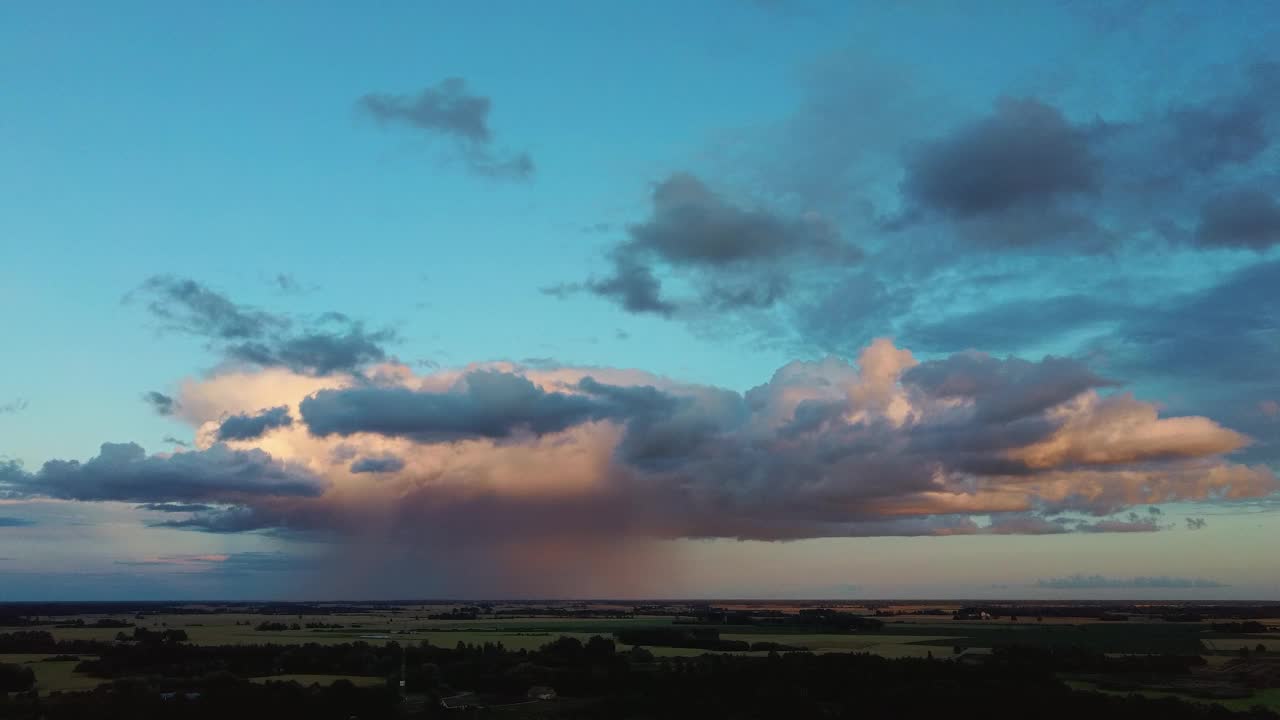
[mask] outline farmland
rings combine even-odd
[[[250,662],[241,678],[255,685],[330,686],[338,682],[369,691],[384,689],[405,658],[420,656],[542,658],[539,662],[561,662],[586,648],[607,647],[609,653],[666,668],[719,656],[749,662],[801,650],[814,656],[869,655],[888,659],[954,661],[956,665],[1008,664],[1052,667],[1070,689],[1116,697],[1176,698],[1236,709],[1275,705],[1280,691],[1280,632],[1268,609],[1197,609],[1194,621],[1186,608],[1158,608],[1117,618],[1113,611],[1094,608],[976,608],[954,603],[859,606],[851,604],[682,603],[622,605],[519,603],[485,605],[372,603],[351,605],[92,606],[25,614],[8,611],[11,625],[0,632],[46,637],[46,648],[1,648],[0,662],[32,669],[39,696],[92,690],[103,683],[129,679],[127,658],[151,644],[190,648],[185,666],[209,664],[212,658],[279,656],[277,662]],[[164,668],[147,665],[134,679],[149,677],[163,688],[188,687],[190,680],[163,679]],[[115,657],[110,663],[97,662],[97,654]],[[470,683],[450,690],[473,690]]]

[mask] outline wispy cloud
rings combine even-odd
[[[447,78],[412,95],[370,93],[359,99],[357,105],[360,110],[383,125],[410,128],[428,136],[449,139],[470,170],[479,175],[527,180],[534,172],[534,162],[527,152],[504,153],[495,149],[489,118],[492,102],[490,98],[471,93],[464,78]]]
[[[1197,578],[1188,578],[1163,576],[1120,578],[1112,578],[1100,575],[1089,575],[1077,574],[1070,576],[1038,580],[1037,586],[1042,588],[1061,589],[1175,589],[1220,588],[1229,586],[1213,580]]]
[[[29,406],[28,401],[22,398],[17,398],[17,399],[1,404],[0,405],[0,414],[15,414],[24,410]]]

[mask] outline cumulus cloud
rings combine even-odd
[[[1172,577],[1166,576],[1119,578],[1110,578],[1105,576],[1077,574],[1065,577],[1042,579],[1037,582],[1037,587],[1057,589],[1177,589],[1200,588],[1222,588],[1228,585],[1209,579]]]
[[[481,175],[522,179],[533,175],[535,165],[527,152],[502,154],[493,148],[493,134],[488,124],[492,103],[489,97],[472,94],[463,78],[448,78],[413,95],[369,93],[358,100],[359,109],[382,125],[412,128],[428,136],[443,137],[451,140],[471,170]]]
[[[129,443],[121,444],[103,443],[98,455],[83,463],[75,460],[50,460],[34,473],[25,472],[15,461],[0,465],[0,487],[20,495],[87,501],[164,502],[239,502],[256,497],[316,497],[324,491],[325,481],[297,465],[278,461],[260,449],[234,450],[220,444],[198,451],[148,456],[140,445]]]
[[[274,429],[286,427],[292,424],[293,419],[287,406],[279,406],[265,410],[253,415],[245,414],[235,415],[224,419],[217,431],[217,439],[224,441],[241,441],[255,439]]]
[[[220,533],[275,528],[307,533],[380,534],[428,539],[463,538],[478,544],[634,538],[722,537],[777,540],[833,536],[1094,533],[1162,530],[1155,515],[1118,512],[1159,503],[1240,499],[1270,495],[1280,486],[1269,468],[1231,463],[1226,457],[1247,439],[1203,417],[1162,417],[1156,406],[1123,393],[1102,394],[1114,384],[1075,360],[1048,357],[1036,362],[966,353],[921,363],[910,352],[882,339],[865,348],[854,363],[836,357],[789,363],[748,393],[684,384],[642,373],[607,369],[493,364],[417,375],[401,365],[373,369],[373,378],[290,376],[282,369],[222,376],[185,384],[180,398],[201,425],[198,442],[214,442],[221,417],[276,402],[302,420],[256,440],[274,457],[329,481],[320,496],[266,495],[242,498],[165,498],[218,505],[165,525]]]
[[[355,371],[366,364],[386,359],[384,345],[397,339],[390,329],[368,330],[363,323],[336,312],[328,312],[302,325],[287,316],[262,311],[235,303],[223,295],[192,280],[165,276],[153,276],[125,299],[145,298],[147,309],[161,322],[164,329],[203,337],[233,361],[266,367],[279,366],[317,375]],[[159,400],[148,397],[154,405]]]

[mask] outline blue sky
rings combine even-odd
[[[386,492],[380,513],[436,483],[510,496],[487,459],[468,459],[466,480],[440,454],[546,452],[550,437],[613,457],[571,490],[547,480],[553,508],[520,506],[527,517],[564,517],[604,485],[637,530],[611,534],[611,553],[587,558],[564,548],[592,543],[529,529],[551,557],[588,567],[641,558],[672,575],[674,592],[606,574],[532,592],[609,594],[874,595],[1053,593],[1044,577],[1198,578],[1210,584],[1137,584],[1134,593],[1280,597],[1280,569],[1259,542],[1275,529],[1280,340],[1276,330],[1280,196],[1275,7],[1246,1],[1226,12],[1198,3],[987,3],[961,11],[950,5],[722,0],[704,3],[397,3],[370,12],[353,4],[17,3],[0,8],[0,148],[0,295],[5,337],[0,372],[0,456],[15,462],[0,480],[0,572],[13,574],[16,597],[99,597],[137,586],[153,596],[335,593],[306,574],[313,557],[366,557],[398,534],[364,504]],[[305,397],[384,384],[390,365],[414,393],[481,398],[465,374],[476,365],[531,380],[554,403],[593,395],[581,378],[654,388],[709,414],[669,434],[712,428],[716,447],[775,449],[744,469],[685,450],[628,457],[653,417],[611,405],[583,405],[574,422],[496,432],[491,424],[385,432],[355,425],[322,450]],[[282,510],[283,496],[230,492],[52,491],[44,462],[100,457],[102,443],[138,443],[149,453],[210,452],[222,421],[284,404],[296,422],[272,436],[220,445],[230,453],[260,452],[327,482],[318,502],[362,510],[334,527]],[[889,469],[771,464],[794,447],[782,428],[803,415],[773,373],[793,361],[856,360],[878,337],[910,352],[884,386],[830,366],[809,368],[805,398],[851,382],[840,431],[812,440],[818,448],[893,426],[844,450],[920,445],[931,422],[964,451],[926,459],[949,502],[893,527],[921,497],[883,506]],[[955,426],[954,404],[986,423],[985,409],[1046,397],[1035,442],[997,452],[1027,466],[997,475],[965,465],[1001,428]],[[430,549],[444,542],[472,543],[477,557],[510,556],[492,546],[522,539],[497,532],[477,539],[412,534],[437,581],[397,586],[395,575],[364,577],[372,594],[506,592],[501,575],[471,586]],[[283,358],[286,344],[312,332],[375,333],[377,352],[331,372]],[[290,329],[247,339],[209,331],[211,318],[158,278],[188,280],[242,315],[264,312]],[[235,532],[215,531],[196,511],[189,526],[166,527],[137,505],[198,497],[214,511],[257,514]],[[343,442],[408,460],[402,473],[380,485],[330,467]],[[686,488],[724,472],[711,492],[644,498],[629,494],[648,481]],[[701,386],[736,395],[743,416],[717,415]],[[298,571],[284,586],[260,586],[266,557]],[[486,108],[462,118],[422,110],[462,98]],[[1007,515],[1036,525],[1036,538],[988,531]],[[958,497],[1003,497],[1037,481],[1017,502],[954,507]],[[919,573],[848,561],[871,550]],[[1016,549],[1006,577],[985,577],[990,558]],[[162,415],[141,398],[155,390],[182,408]],[[768,383],[778,398],[758,407],[740,394]],[[692,515],[633,509],[651,501],[698,508]],[[528,156],[531,170],[516,174],[482,167]],[[239,342],[278,343],[273,357],[251,356]],[[1082,531],[1108,518],[1144,532]],[[406,410],[417,422],[440,406],[434,396]],[[865,405],[878,392],[901,394],[901,405]],[[372,97],[390,98],[392,111],[372,111]],[[459,399],[455,412],[491,416]]]

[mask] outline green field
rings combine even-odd
[[[1074,689],[1097,692],[1119,696],[1138,695],[1154,699],[1163,698],[1174,698],[1195,703],[1218,705],[1233,711],[1245,711],[1257,706],[1262,706],[1274,711],[1280,712],[1280,688],[1270,688],[1256,691],[1249,697],[1221,699],[1210,699],[1200,698],[1190,694],[1160,690],[1112,690],[1104,689],[1091,682],[1075,680],[1069,680],[1065,683]]]
[[[1268,654],[1275,654],[1280,655],[1280,636],[1271,634],[1269,635],[1245,635],[1226,638],[1220,637],[1206,638],[1203,642],[1207,650],[1215,653],[1235,655],[1241,647],[1247,647],[1252,653],[1260,643],[1264,646]]]
[[[105,681],[74,672],[79,661],[42,662],[51,655],[46,654],[0,654],[0,662],[26,665],[32,669],[36,675],[37,689],[42,696],[53,692],[90,690]]]

